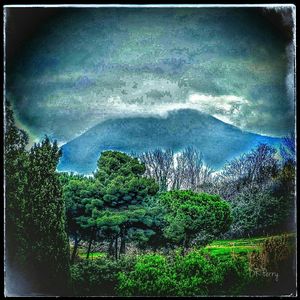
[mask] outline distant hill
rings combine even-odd
[[[193,146],[199,149],[203,154],[205,161],[211,166],[217,169],[222,167],[225,162],[238,155],[249,150],[259,143],[268,143],[275,146],[279,144],[282,139],[263,136],[243,131],[238,128],[223,122],[209,115],[195,110],[185,109],[170,112],[166,118],[160,117],[131,117],[108,120],[93,127],[78,137],[62,146],[63,154],[58,169],[60,171],[72,171],[87,174],[92,173],[96,168],[96,164],[101,152],[109,149],[122,151],[130,154],[132,152],[138,153],[158,148],[171,148],[175,151],[180,150],[187,146]]]

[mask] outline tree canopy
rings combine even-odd
[[[159,200],[162,206],[166,208],[167,212],[165,218],[167,222],[167,225],[164,229],[164,234],[168,239],[177,244],[182,245],[185,250],[191,242],[199,242],[204,243],[208,241],[213,237],[216,237],[228,230],[232,221],[229,204],[223,200],[217,195],[211,195],[204,193],[197,193],[187,190],[186,191],[174,190],[161,194]]]

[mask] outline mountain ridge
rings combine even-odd
[[[95,172],[97,159],[99,158],[101,152],[105,150],[116,150],[128,153],[138,153],[159,148],[165,149],[170,148],[177,152],[188,146],[194,146],[202,152],[205,160],[208,164],[215,168],[220,168],[228,160],[235,156],[248,151],[259,143],[266,143],[277,146],[282,139],[279,138],[264,136],[244,131],[232,125],[223,122],[207,114],[191,109],[181,109],[168,112],[166,117],[155,116],[147,117],[130,117],[113,119],[107,120],[94,126],[82,134],[61,147],[63,154],[58,167],[58,171],[72,171],[85,174]]]

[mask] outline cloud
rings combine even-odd
[[[126,103],[121,96],[109,97],[105,106],[106,110],[109,108],[108,114],[110,118],[134,116],[154,116],[167,117],[169,113],[174,110],[185,109],[192,109],[209,114],[229,124],[236,125],[235,120],[239,118],[239,114],[242,106],[249,105],[249,101],[241,97],[230,95],[215,96],[196,93],[192,93],[183,101],[160,103],[162,102],[157,102],[149,106],[147,102],[131,103]]]
[[[62,141],[67,141],[77,136],[89,128],[110,118],[139,115],[144,116],[155,115],[166,116],[170,110],[190,108],[207,113],[223,121],[253,132],[276,136],[287,134],[293,126],[294,86],[294,48],[286,44],[270,24],[265,22],[262,16],[246,9],[231,9],[130,10],[106,9],[77,10],[55,19],[55,23],[44,24],[48,34],[27,41],[27,47],[13,70],[7,73],[8,92],[20,119],[35,136],[50,134]]]

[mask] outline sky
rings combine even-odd
[[[73,8],[69,8],[39,24],[37,32],[25,41],[12,67],[7,70],[6,96],[13,105],[18,124],[27,130],[32,141],[42,137],[46,134],[58,140],[59,144],[64,144],[105,120],[133,116],[167,116],[170,111],[183,108],[189,108],[204,112],[246,131],[266,135],[280,137],[289,134],[294,128],[294,47],[292,41],[292,8],[271,10],[267,9],[239,8]]]

